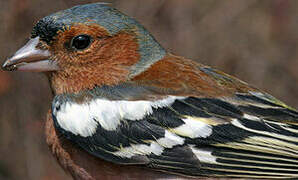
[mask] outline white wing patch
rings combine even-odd
[[[122,119],[133,120],[139,120],[152,113],[154,108],[160,108],[168,106],[174,103],[175,99],[184,99],[184,97],[169,96],[166,98],[161,100],[153,101],[112,101],[104,99],[96,99],[84,104],[80,104],[73,102],[67,102],[60,105],[60,110],[53,109],[53,113],[56,117],[58,124],[65,130],[71,132],[76,135],[80,135],[83,137],[92,136],[95,132],[99,123],[105,130],[111,131],[115,130],[119,126]]]
[[[179,135],[192,138],[196,138],[200,137],[205,138],[211,135],[212,133],[212,126],[205,123],[201,121],[199,121],[190,117],[186,118],[181,120],[183,120],[185,124],[182,125],[178,127],[171,129],[174,132]]]
[[[212,151],[207,150],[205,149],[201,149],[197,148],[193,145],[189,145],[190,148],[195,155],[199,160],[201,162],[214,164],[218,163],[216,161],[216,157],[212,155]]]
[[[166,130],[165,133],[165,137],[163,138],[158,139],[157,142],[159,145],[167,148],[171,148],[176,145],[180,145],[184,143],[184,138],[182,138]]]
[[[123,148],[122,148],[118,151],[112,153],[115,155],[124,158],[130,158],[136,155],[148,155],[152,153],[153,154],[157,155],[161,155],[164,149],[167,148],[171,148],[174,146],[178,145],[182,145],[184,142],[184,138],[182,138],[168,131],[165,131],[165,137],[157,139],[156,141],[153,141],[149,144],[151,145],[143,144],[132,144],[131,146]]]
[[[253,120],[257,121],[261,119],[255,116],[251,115],[245,113],[243,116],[243,118],[250,119],[248,120]]]
[[[143,144],[133,144],[129,147],[127,147],[123,148],[118,151],[111,153],[114,154],[116,156],[118,156],[124,158],[130,158],[136,155],[148,155],[152,153],[156,155],[160,155],[163,152],[164,148],[160,146],[155,142],[154,142],[149,145]]]

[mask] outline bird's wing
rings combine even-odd
[[[144,93],[149,95],[152,91],[145,88],[134,89],[130,87],[127,89],[120,87],[111,89],[101,89],[91,93],[73,96],[63,95],[58,96],[54,99],[52,109],[56,128],[68,138],[93,155],[111,162],[123,164],[143,164],[154,169],[192,176],[220,176],[250,178],[285,178],[298,177],[298,112],[269,95],[259,92],[237,93],[233,96],[216,98],[204,98],[188,96],[168,96],[162,97],[158,100],[138,100]],[[139,97],[132,101],[134,95]]]
[[[200,163],[200,167],[196,170],[187,168],[182,170],[176,170],[177,172],[192,175],[202,175],[256,178],[270,178],[277,177],[282,178],[298,176],[298,113],[267,95],[256,93],[238,94],[233,97],[219,99],[209,98],[201,98],[189,97],[182,100],[178,100],[169,108],[179,113],[180,118],[186,123],[170,131],[185,139],[186,149],[190,148]],[[163,156],[156,156],[152,159],[156,158],[163,162]],[[166,165],[166,170],[173,166]],[[177,153],[175,157],[180,157]],[[173,172],[176,166],[172,169]]]

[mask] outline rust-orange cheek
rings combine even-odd
[[[137,63],[140,59],[140,55],[138,52],[138,44],[133,33],[125,32],[121,32],[111,37],[98,25],[79,25],[63,32],[60,32],[51,48],[54,53],[62,71],[55,72],[52,77],[51,80],[52,87],[56,93],[77,92],[86,89],[90,89],[95,86],[108,85],[114,85],[127,80],[128,78],[130,67]],[[81,51],[76,51],[65,47],[66,43],[70,42],[70,37],[80,34],[86,34],[88,33],[93,37],[93,41],[91,45],[88,49]]]

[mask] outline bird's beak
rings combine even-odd
[[[38,37],[31,39],[10,58],[6,60],[2,67],[4,69],[2,70],[11,71],[15,71],[13,70],[22,71],[39,72],[52,71],[56,71],[60,69],[55,61],[49,59],[51,55],[49,51],[47,50],[43,50],[37,47],[39,44],[39,37]]]

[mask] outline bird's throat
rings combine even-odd
[[[85,70],[87,71],[77,69],[73,69],[69,72],[55,72],[48,76],[49,78],[51,87],[55,95],[59,94],[68,93],[77,93],[84,90],[92,89],[97,86],[99,87],[103,85],[107,85],[110,86],[118,84],[127,80],[129,72],[128,70],[123,69],[115,67],[113,68],[103,68],[93,67],[97,70],[91,71],[93,70]]]

